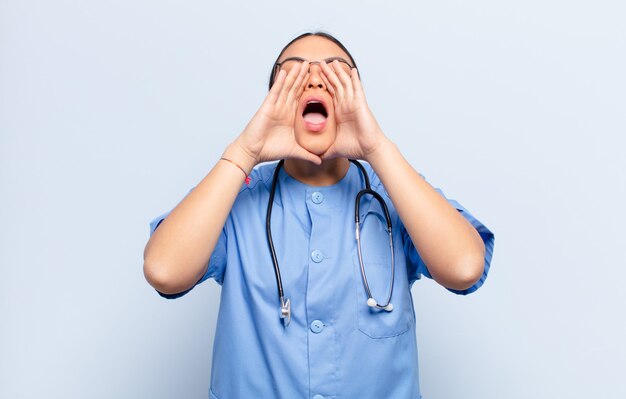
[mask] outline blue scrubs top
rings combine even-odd
[[[252,171],[250,184],[242,186],[210,259],[207,271],[198,284],[212,277],[222,286],[220,306],[215,336],[209,397],[213,399],[257,398],[420,398],[414,307],[410,290],[413,283],[423,275],[430,276],[381,182],[369,164],[363,162],[374,189],[385,198],[392,220],[395,251],[395,271],[392,313],[368,308],[356,247],[354,217],[355,195],[365,186],[359,170],[352,163],[346,176],[334,185],[318,187],[301,183],[281,169],[273,207],[271,227],[286,298],[291,298],[292,322],[285,328],[281,321],[276,281],[266,236],[265,217],[275,162],[258,166]],[[384,228],[384,216],[377,202],[367,195],[361,201],[362,247],[367,278],[374,298],[384,304],[389,289],[391,260],[388,235]],[[474,286],[457,294],[471,293],[483,284],[488,273],[495,236],[456,201],[447,200],[477,229],[485,244],[486,252],[483,275]],[[151,234],[168,213],[154,219],[150,224]],[[162,297],[178,298],[187,292]]]

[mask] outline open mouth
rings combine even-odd
[[[325,106],[321,102],[314,100],[310,100],[306,105],[304,109],[302,114],[304,121],[314,125],[318,125],[324,123],[328,116]]]

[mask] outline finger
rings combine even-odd
[[[269,93],[264,102],[268,104],[275,104],[277,100],[285,80],[286,74],[285,70],[280,70],[277,75],[273,85],[269,92]]]
[[[339,79],[335,73],[325,61],[321,61],[320,64],[322,70],[324,74],[335,90],[338,99],[342,101],[344,94],[344,89]]]
[[[365,97],[361,81],[358,72],[355,67],[351,71],[351,79],[354,90],[354,94],[355,98],[363,99]]]
[[[298,68],[292,68],[287,75],[284,83],[277,100],[277,104],[284,104],[287,100],[290,91],[294,84],[294,83],[298,76],[300,69]]]
[[[297,76],[299,69],[297,68],[293,68],[287,73],[285,77],[284,82],[278,95],[276,103],[277,105],[281,105],[285,103],[286,99],[291,88]]]
[[[296,100],[299,100],[301,97],[308,83],[308,82],[310,75],[310,74],[307,68],[307,71],[296,94]]]
[[[326,160],[333,159],[337,157],[337,153],[335,149],[335,145],[333,144],[320,156],[322,160]]]
[[[326,88],[334,99],[335,99],[336,95],[334,88],[324,74],[320,74],[320,76],[323,81]]]
[[[305,78],[308,73],[309,67],[309,63],[305,60],[301,65],[298,75],[292,87],[289,92],[288,98],[287,99],[289,103],[296,101],[299,97],[299,93],[303,90]]]
[[[322,161],[322,160],[319,156],[308,151],[302,147],[298,145],[294,148],[294,151],[291,157],[291,158],[295,158],[304,160],[309,161],[317,165],[321,165]]]
[[[351,81],[350,77],[340,65],[339,60],[334,60],[332,63],[333,70],[338,77],[344,88],[344,94],[347,100],[351,100],[354,97],[352,81]]]
[[[343,87],[340,80],[339,80],[337,75],[331,65],[330,65],[324,61],[320,61],[320,67],[323,73],[323,76],[329,81],[331,85],[335,90],[338,95],[343,94]]]

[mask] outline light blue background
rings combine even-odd
[[[414,286],[423,393],[426,399],[475,398],[626,398],[625,245],[626,162],[624,158],[626,126],[626,8],[622,1],[529,0],[509,3],[494,0],[418,2],[344,1],[290,2],[130,1],[0,1],[0,398],[207,398],[211,353],[220,287],[210,280],[179,301],[165,301],[147,284],[142,273],[142,254],[151,218],[172,208],[212,167],[228,143],[238,135],[265,97],[268,72],[279,50],[291,37],[308,30],[325,29],[342,39],[359,64],[369,104],[384,130],[418,171],[466,207],[497,234],[491,273],[485,285],[470,297],[458,297],[425,279]]]

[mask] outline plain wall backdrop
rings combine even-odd
[[[282,46],[301,32],[322,29],[337,35],[357,60],[370,107],[382,127],[415,168],[450,197],[458,200],[497,235],[491,273],[484,287],[468,297],[457,297],[426,278],[413,285],[423,398],[626,398],[626,332],[625,179],[626,117],[626,7],[621,0],[421,1],[214,2],[210,1],[54,1],[0,0],[0,398],[207,398],[220,287],[211,279],[173,302],[160,298],[143,278],[143,254],[150,219],[175,206],[211,169],[228,143],[240,133],[264,99],[270,67]]]

